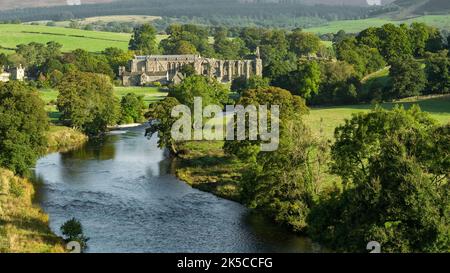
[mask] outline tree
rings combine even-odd
[[[193,109],[194,103],[194,97],[202,97],[203,106],[214,104],[224,106],[229,100],[229,91],[221,84],[217,80],[206,77],[199,75],[193,75],[186,78],[179,84],[174,86],[169,92],[169,96],[175,97],[180,103],[186,105],[191,109]]]
[[[397,26],[393,24],[386,24],[381,27],[378,32],[378,36],[381,42],[381,44],[378,49],[388,63],[390,63],[399,59],[404,59],[410,57],[413,53],[413,48],[409,36],[408,31],[405,26]]]
[[[382,44],[382,42],[380,39],[380,28],[373,27],[369,27],[358,34],[356,38],[358,42],[358,44],[367,46],[370,48],[381,48]]]
[[[176,54],[185,55],[194,54],[198,53],[196,47],[188,41],[182,40],[180,40],[176,45],[175,49],[172,52],[172,54]]]
[[[252,76],[248,79],[247,79],[243,76],[236,78],[232,81],[231,90],[238,92],[242,92],[246,90],[253,89],[265,89],[269,87],[270,85],[270,81],[268,78],[264,78],[260,76]]]
[[[307,224],[307,217],[316,195],[318,183],[314,171],[314,165],[318,163],[316,155],[321,152],[317,149],[319,144],[313,138],[310,131],[304,124],[301,119],[290,119],[283,121],[278,150],[271,152],[261,152],[257,155],[256,162],[250,166],[244,174],[240,182],[242,188],[241,195],[244,201],[252,208],[262,211],[271,217],[277,222],[285,225],[297,232],[305,231]]]
[[[341,42],[334,44],[337,54],[338,60],[344,61],[348,63],[353,65],[356,71],[361,78],[364,76],[374,72],[384,67],[386,63],[377,48],[372,48],[364,44],[358,44],[355,38],[351,37],[346,39],[341,40]]]
[[[7,83],[0,83],[0,166],[7,168],[16,173],[22,175],[28,174],[31,167],[33,167],[38,157],[45,152],[47,142],[45,133],[48,128],[48,119],[47,114],[44,109],[44,103],[39,97],[38,92],[22,83],[16,81],[12,81]]]
[[[184,64],[179,71],[182,74],[186,77],[189,77],[197,74],[197,73],[193,64]]]
[[[66,242],[76,241],[76,242],[80,243],[81,249],[81,250],[85,250],[87,247],[87,243],[90,239],[84,235],[83,230],[82,224],[76,218],[72,218],[64,223],[60,228],[61,231],[65,239]]]
[[[133,52],[131,51],[127,51],[127,52],[123,50],[118,48],[110,47],[111,48],[106,48],[102,53],[106,58],[109,64],[113,71],[117,74],[120,66],[125,66],[128,64],[129,60],[133,58]]]
[[[290,91],[275,87],[270,87],[266,88],[245,90],[235,105],[241,105],[245,107],[251,105],[257,106],[262,105],[267,105],[268,109],[273,105],[278,105],[280,110],[280,126],[282,126],[284,120],[295,120],[308,112],[305,102],[301,97],[293,95]],[[260,153],[259,149],[261,141],[258,136],[258,140],[226,141],[224,147],[224,149],[227,154],[234,155],[243,160],[252,162],[256,160],[256,156]],[[249,132],[249,125],[246,121],[246,131]]]
[[[103,75],[76,71],[65,75],[58,86],[59,94],[57,100],[57,106],[61,114],[60,120],[65,124],[80,129],[90,136],[96,136],[106,131],[108,125],[114,125],[117,119],[119,110],[117,101],[113,92],[113,87],[109,78]]]
[[[156,132],[158,136],[158,148],[167,148],[171,155],[176,155],[179,153],[178,146],[178,141],[174,140],[171,134],[172,126],[178,118],[171,117],[172,109],[181,103],[175,98],[173,97],[166,97],[165,99],[159,102],[150,105],[150,108],[145,117],[151,119],[151,123],[150,127],[146,129],[146,136],[152,137]]]
[[[120,123],[126,124],[127,123],[142,122],[144,117],[143,114],[145,108],[146,110],[146,107],[144,103],[144,97],[142,96],[137,96],[136,94],[132,93],[128,93],[128,94],[124,96],[121,100],[120,107],[121,105],[121,112]]]
[[[417,22],[413,22],[410,27],[409,33],[415,56],[419,57],[424,56],[426,48],[427,42],[429,40],[430,36],[430,32],[429,28],[426,24]]]
[[[332,172],[343,178],[344,188],[342,194],[338,191],[322,201],[312,209],[309,219],[309,233],[313,238],[339,251],[364,252],[368,241],[378,241],[382,246],[382,252],[447,252],[450,248],[449,232],[450,216],[448,193],[449,161],[448,157],[450,133],[449,126],[440,127],[426,114],[421,112],[417,106],[407,110],[398,107],[388,111],[378,108],[369,113],[355,115],[343,125],[338,127],[335,132],[336,141],[332,148]]]
[[[309,101],[312,104],[337,104],[354,103],[357,99],[357,93],[359,80],[353,66],[343,61],[339,61],[335,62],[320,62],[320,87],[317,94],[313,93]]]
[[[390,87],[388,93],[384,95],[388,99],[396,99],[420,95],[424,89],[426,84],[426,78],[425,73],[420,62],[417,61],[412,58],[406,58],[393,61],[390,70],[390,74],[391,80]]]
[[[296,74],[298,75],[297,81],[299,82],[298,87],[298,94],[306,99],[310,98],[314,94],[318,94],[319,88],[321,81],[321,73],[319,64],[314,61],[306,62],[299,65],[299,69]]]
[[[109,76],[112,80],[115,76],[115,74],[108,62],[108,58],[104,55],[100,55],[88,52],[82,49],[77,49],[72,52],[64,54],[62,59],[66,66],[69,65],[73,65],[73,67],[80,71],[87,72],[102,74]]]
[[[426,44],[426,50],[430,52],[435,53],[443,49],[444,48],[443,39],[443,38],[439,29],[433,28],[430,27],[430,36]]]
[[[17,60],[13,62],[16,66],[20,64],[27,67],[27,71],[31,76],[36,77],[45,70],[44,66],[47,61],[57,59],[61,56],[61,50],[62,46],[58,43],[54,42],[49,42],[46,44],[31,42],[33,43],[17,45],[16,52],[18,56]]]
[[[426,75],[428,84],[427,85],[427,92],[432,93],[441,93],[441,94],[450,92],[450,60],[448,57],[448,51],[443,51],[436,54],[430,54],[426,61]]]
[[[129,49],[138,51],[140,54],[147,55],[155,54],[159,52],[158,47],[156,36],[156,29],[152,25],[146,24],[142,25],[134,28],[132,37],[129,43]]]
[[[223,59],[236,60],[240,59],[248,52],[245,48],[244,42],[240,38],[236,38],[232,39],[227,36],[228,32],[223,30],[215,33],[214,39],[214,49],[216,53],[219,57]]]
[[[174,24],[169,26],[165,32],[170,36],[167,38],[162,40],[160,44],[165,54],[195,54],[199,53],[203,56],[208,57],[214,57],[214,51],[213,47],[209,42],[209,37],[208,32],[206,28],[194,25],[187,24],[183,25]]]
[[[320,46],[320,38],[315,35],[316,34],[304,32],[297,30],[296,30],[291,34],[289,35],[290,45],[290,47],[291,51],[295,52],[298,56],[303,56],[316,53],[318,50]]]

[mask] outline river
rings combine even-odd
[[[63,223],[73,217],[79,219],[83,225],[85,235],[89,237],[88,252],[230,252],[235,253],[258,252],[317,252],[321,249],[306,238],[294,235],[241,205],[235,202],[219,198],[209,193],[193,189],[170,173],[170,161],[166,159],[162,150],[157,148],[157,138],[148,139],[144,137],[144,127],[137,127],[112,132],[101,143],[90,143],[79,149],[64,153],[54,153],[41,158],[36,165],[35,178],[38,183],[37,200],[50,218],[50,227],[56,234],[61,235],[59,228]]]

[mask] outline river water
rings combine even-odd
[[[55,233],[60,235],[59,227],[66,221],[74,217],[81,221],[86,236],[90,237],[88,252],[281,252],[313,252],[320,251],[319,247],[311,243],[309,239],[294,235],[241,205],[192,188],[171,174],[169,160],[164,157],[164,152],[157,147],[157,140],[154,136],[150,141],[144,137],[144,127],[137,127],[111,133],[100,143],[90,143],[79,149],[65,153],[54,153],[40,159],[36,166],[35,177],[39,183],[37,200],[50,217],[50,226]]]

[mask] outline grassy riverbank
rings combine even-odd
[[[33,184],[29,179],[16,176],[10,171],[5,169],[0,168],[0,253],[35,253],[64,252],[64,243],[61,238],[53,234],[49,227],[48,220],[48,215],[43,212],[39,206],[34,203],[35,188]],[[80,132],[67,127],[57,126],[51,126],[47,133],[48,141],[48,152],[65,151],[69,150],[84,144],[87,140],[86,136]]]
[[[82,145],[88,141],[88,137],[81,132],[77,130],[70,128],[62,126],[51,126],[47,133],[48,143],[48,148],[47,152],[57,152],[55,151],[62,152],[67,151],[78,147]]]
[[[180,149],[184,151],[179,157],[175,159],[175,172],[178,178],[186,182],[193,187],[205,191],[210,192],[218,196],[235,201],[240,201],[239,194],[239,188],[238,181],[242,174],[245,168],[245,164],[233,157],[225,155],[222,147],[224,141],[194,141],[184,143]]]
[[[30,253],[64,252],[63,240],[51,232],[48,223],[48,217],[33,201],[35,191],[32,182],[27,179],[15,176],[11,171],[0,168],[0,253]]]

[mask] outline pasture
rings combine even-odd
[[[309,113],[305,118],[306,123],[310,126],[314,134],[329,139],[333,139],[334,130],[336,127],[344,123],[345,119],[351,118],[352,114],[369,111],[376,106],[372,104],[361,104],[359,105],[349,105],[341,106],[323,107],[311,108]],[[410,98],[396,102],[384,103],[380,105],[386,109],[391,109],[396,105],[402,105],[408,110],[413,104],[418,104],[422,110],[427,112],[442,125],[450,122],[450,95],[445,95],[447,96],[416,98]]]
[[[20,44],[27,44],[33,42],[42,43],[46,43],[50,41],[54,41],[63,45],[62,51],[67,52],[80,48],[90,52],[100,52],[109,47],[116,47],[124,50],[128,50],[128,44],[132,34],[124,33],[120,33],[93,31],[84,30],[59,27],[53,27],[38,25],[8,24],[0,24],[0,52],[10,53]],[[158,35],[157,38],[159,41],[168,36],[165,35]]]
[[[347,20],[331,21],[326,24],[322,26],[314,27],[310,28],[306,28],[305,31],[311,32],[319,34],[331,33],[335,33],[340,30],[344,30],[348,33],[356,33],[369,27],[379,27],[387,23],[400,24],[404,23],[408,25],[414,22],[422,22],[435,27],[442,29],[450,30],[450,15],[424,15],[426,16],[421,16],[404,20],[395,20],[388,18],[373,18],[354,20]]]

